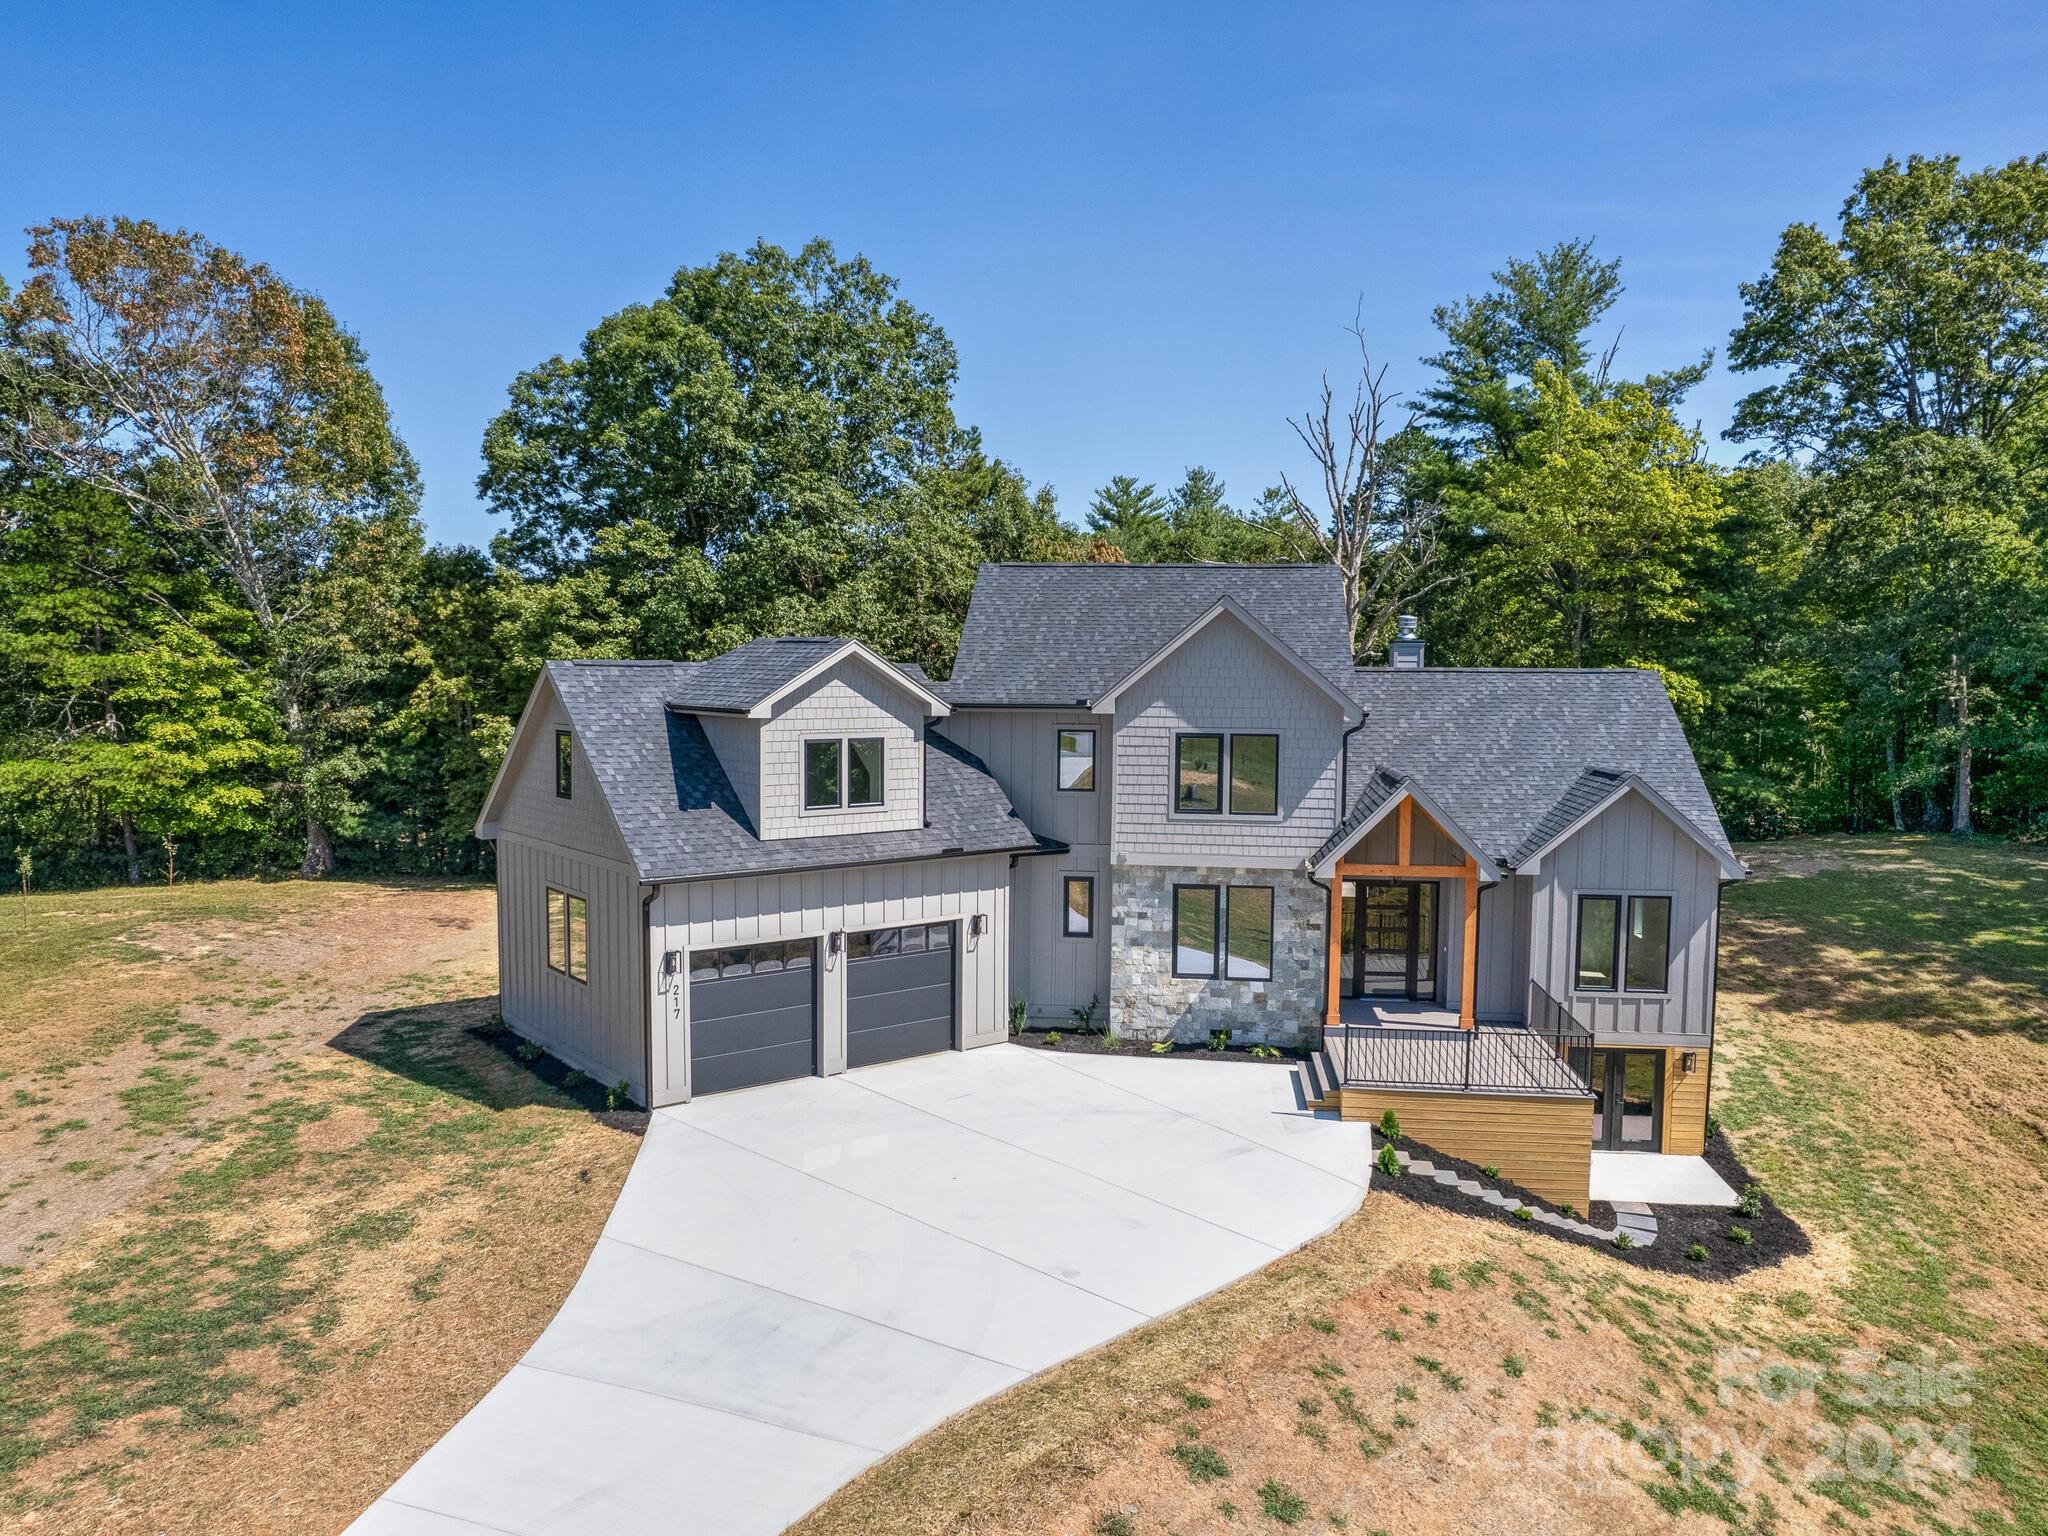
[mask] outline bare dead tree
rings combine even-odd
[[[1453,579],[1450,574],[1429,575],[1440,551],[1442,508],[1436,500],[1415,495],[1389,446],[1416,422],[1412,413],[1395,433],[1387,427],[1400,398],[1386,389],[1384,367],[1374,366],[1361,324],[1357,318],[1349,329],[1359,349],[1359,376],[1348,409],[1340,415],[1328,372],[1323,374],[1318,408],[1289,422],[1317,464],[1322,484],[1320,500],[1312,503],[1285,474],[1281,484],[1293,515],[1342,574],[1354,649],[1371,649],[1402,609],[1426,592]]]

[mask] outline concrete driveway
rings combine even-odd
[[[1292,1071],[1260,1065],[1064,1056],[1005,1045],[743,1091],[659,1112],[596,1250],[561,1312],[513,1371],[349,1530],[362,1536],[777,1533],[867,1466],[973,1403],[1243,1276],[1334,1226],[1358,1206],[1369,1178],[1369,1130],[1302,1111]]]

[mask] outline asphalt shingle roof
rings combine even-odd
[[[1635,774],[1672,804],[1721,852],[1733,854],[1662,682],[1654,673],[1629,670],[1425,668],[1410,670],[1359,668],[1350,673],[1348,689],[1369,714],[1350,742],[1351,797],[1374,794],[1373,777],[1380,768],[1417,779],[1480,844],[1485,855],[1511,868],[1519,851],[1532,850],[1585,809],[1597,782],[1590,769],[1613,775]]]
[[[667,705],[672,696],[698,696],[692,669],[709,664],[614,661],[556,661],[547,667],[643,881],[668,881],[978,853],[1033,851],[1047,847],[1026,826],[982,761],[933,731],[926,732],[925,825],[913,830],[760,840],[696,718]]]
[[[708,661],[673,664],[672,691],[668,701],[680,708],[718,712],[744,712],[843,646],[845,640],[828,637],[760,637]]]
[[[958,706],[1067,706],[1095,697],[1128,674],[1225,597],[1233,598],[1299,655],[1341,687],[1352,666],[1341,577],[1331,565],[1246,566],[1242,565],[997,564],[981,566],[951,677],[940,692]]]

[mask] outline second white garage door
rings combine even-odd
[[[938,923],[879,929],[847,936],[847,1065],[852,1068],[953,1049],[956,1033],[956,924]]]

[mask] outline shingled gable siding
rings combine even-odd
[[[758,829],[760,825],[760,777],[761,723],[750,719],[702,713],[695,717],[743,808],[751,826]]]
[[[1602,1043],[1701,1046],[1710,1040],[1719,881],[1718,864],[1638,793],[1630,792],[1549,855],[1533,877],[1531,905],[1532,966],[1536,980],[1556,997],[1569,1003]],[[1574,990],[1577,898],[1580,893],[1668,895],[1672,898],[1669,993],[1590,992]]]
[[[1013,994],[1024,998],[1032,1018],[1064,1020],[1093,997],[1105,1004],[1110,992],[1109,850],[1113,779],[1113,719],[1080,710],[958,710],[935,729],[978,757],[988,766],[1020,815],[1035,832],[1069,845],[1067,854],[1021,858],[1013,875],[1011,972]],[[1056,789],[1057,739],[1061,729],[1094,729],[1096,737],[1096,788],[1092,791],[1063,791]],[[1066,938],[1062,924],[1066,876],[1087,876],[1095,881],[1096,920],[1093,938]]]
[[[554,731],[572,727],[558,700],[545,687],[536,700],[500,806],[496,847],[501,1017],[509,1027],[609,1086],[625,1080],[636,1102],[646,1103],[647,1088],[638,884],[580,743],[573,743],[571,799],[557,798],[554,781]],[[582,896],[587,904],[588,980],[580,982],[549,968],[546,891],[551,887]]]
[[[848,658],[784,700],[761,728],[760,838],[767,839],[915,829],[923,823],[922,742],[924,703],[914,693],[860,661]],[[802,812],[803,740],[814,737],[878,736],[885,738],[884,805],[878,811]]]
[[[1317,848],[1336,826],[1339,752],[1343,725],[1338,705],[1244,625],[1227,614],[1214,621],[1146,675],[1118,701],[1115,734],[1115,857],[1119,863],[1205,863],[1246,868],[1288,869]],[[1175,736],[1182,732],[1273,733],[1280,737],[1280,816],[1173,815]]]
[[[909,923],[956,921],[958,1011],[963,1048],[994,1044],[1007,1038],[1011,891],[1007,854],[695,882],[662,887],[651,911],[656,1020],[654,1051],[657,1105],[678,1102],[688,1096],[688,952],[782,939],[816,938],[822,963],[819,986],[822,1068],[827,1074],[845,1071],[845,956],[829,956],[827,940],[832,932],[850,933]],[[678,952],[674,975],[664,976],[660,962],[664,951]],[[986,916],[986,931],[978,937],[966,932],[975,913]]]

